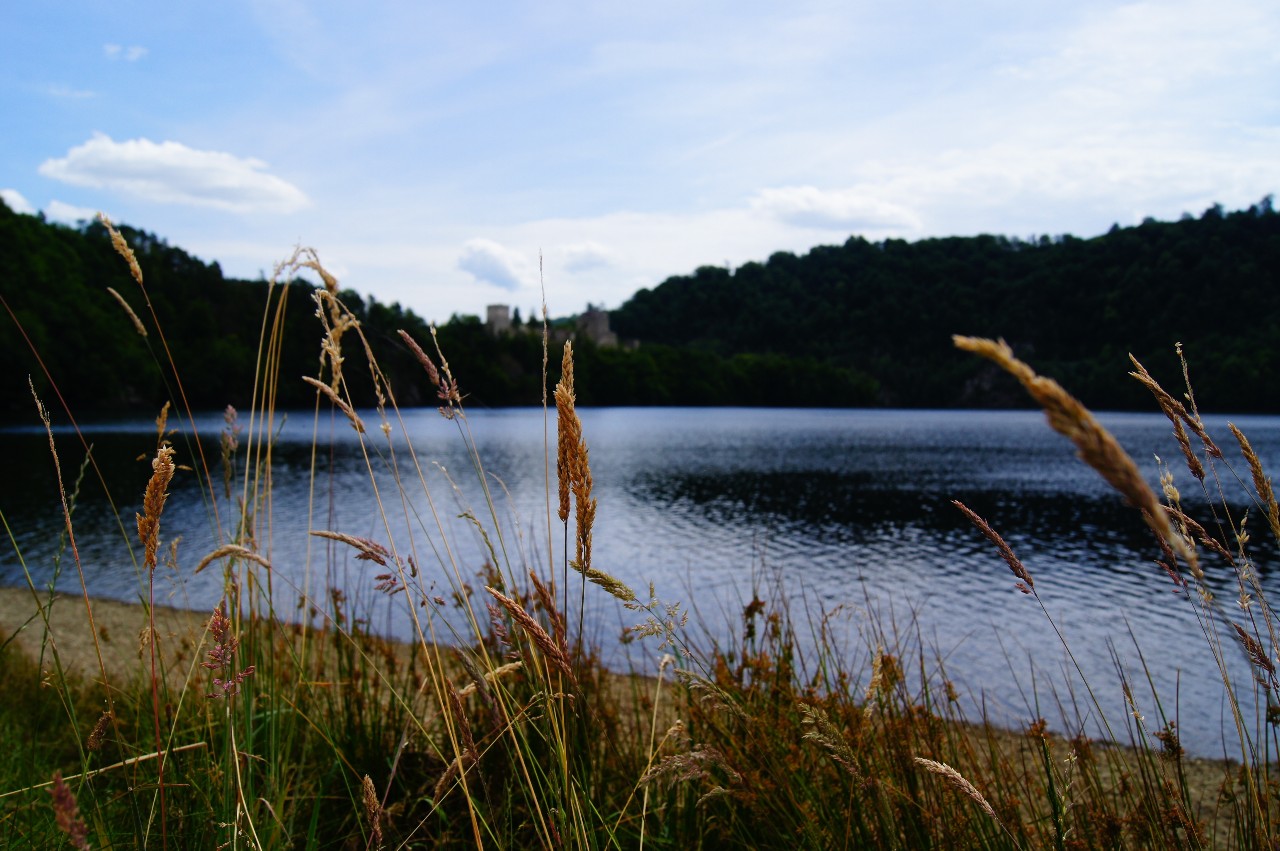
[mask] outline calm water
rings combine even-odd
[[[1086,697],[1059,641],[1034,600],[1014,591],[1014,578],[994,551],[949,503],[958,498],[990,520],[1024,560],[1044,601],[1116,725],[1126,722],[1114,660],[1129,667],[1140,709],[1152,727],[1160,725],[1132,637],[1191,750],[1218,754],[1231,739],[1221,684],[1189,604],[1153,562],[1160,554],[1140,521],[1034,412],[601,409],[582,411],[600,509],[594,535],[596,565],[642,590],[652,581],[661,599],[696,604],[698,622],[722,639],[737,628],[753,587],[785,586],[797,613],[845,606],[832,623],[849,644],[851,658],[866,660],[860,633],[874,616],[923,641],[928,656],[940,655],[964,698],[1004,723],[1023,723],[1038,715],[1058,720],[1057,700]],[[334,583],[358,598],[376,628],[404,636],[409,624],[372,590],[374,569],[340,549],[327,559],[306,530],[327,528],[387,541],[374,486],[402,550],[411,529],[424,577],[447,596],[442,543],[396,424],[393,431],[401,473],[413,480],[403,501],[395,489],[385,442],[377,431],[369,442],[378,473],[371,482],[357,437],[344,421],[321,423],[316,493],[308,493],[314,423],[308,414],[278,422],[271,524],[260,518],[258,539],[270,545],[278,601]],[[90,472],[76,510],[76,538],[91,594],[137,600],[143,586],[126,547],[145,482],[155,445],[154,424],[140,420],[94,424],[85,430],[128,532]],[[493,542],[515,565],[547,561],[542,412],[533,410],[471,412],[469,424],[487,469],[505,537]],[[0,431],[6,466],[0,505],[16,542],[0,555],[0,584],[25,584],[18,550],[38,584],[51,579],[62,522],[46,437],[36,428]],[[484,519],[486,507],[457,428],[431,411],[407,412],[404,428],[415,446],[452,550],[468,575],[482,562],[484,543],[458,515],[470,508]],[[218,540],[210,509],[192,475],[179,473],[161,526],[166,542],[181,534],[178,571],[159,570],[158,594],[174,605],[209,609],[220,595],[220,569],[189,573]],[[1109,415],[1102,418],[1155,481],[1154,453],[1169,459],[1186,503],[1204,523],[1210,518],[1172,440],[1168,422],[1158,415]],[[1280,418],[1234,417],[1272,470],[1280,463]],[[588,623],[603,640],[637,618],[596,591],[588,597]],[[1275,554],[1260,519],[1252,522],[1262,583],[1280,601]],[[57,432],[64,476],[72,482],[84,451],[73,433]],[[1234,578],[1211,563],[1212,584],[1234,614]],[[198,423],[213,462],[222,417],[210,415]],[[1236,646],[1227,643],[1233,674],[1247,686],[1249,673]],[[1222,447],[1234,446],[1222,419],[1208,420]],[[69,558],[58,587],[79,587]],[[179,460],[190,461],[195,446],[178,434]]]

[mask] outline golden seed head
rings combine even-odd
[[[159,522],[167,497],[167,489],[174,475],[173,448],[168,446],[161,446],[152,462],[153,473],[145,490],[142,513],[135,516],[140,540],[144,547],[144,563],[148,570],[154,570],[157,564],[157,552],[159,540]]]
[[[1195,562],[1196,555],[1171,526],[1167,513],[1131,458],[1108,431],[1102,427],[1087,408],[1053,380],[1037,375],[1031,367],[1017,358],[1005,342],[956,335],[952,340],[958,348],[978,354],[991,360],[1014,376],[1043,409],[1051,427],[1074,443],[1080,457],[1133,505],[1144,512],[1150,526],[1158,538],[1165,540],[1190,564]]]

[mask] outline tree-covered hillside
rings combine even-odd
[[[0,353],[8,368],[0,374],[0,417],[30,417],[35,409],[27,383],[29,375],[41,399],[56,407],[59,393],[73,413],[154,410],[167,401],[181,402],[179,384],[192,408],[209,409],[250,403],[264,324],[282,298],[287,303],[279,335],[279,406],[310,406],[316,392],[300,378],[318,373],[321,332],[309,284],[297,282],[275,290],[269,312],[267,282],[226,279],[216,263],[207,264],[151,234],[122,226],[120,230],[136,253],[155,317],[101,223],[72,228],[13,212],[0,201]],[[585,339],[578,342],[579,401],[583,404],[772,405],[855,405],[872,403],[879,389],[866,375],[812,358],[743,353],[722,355],[657,344],[638,349],[598,348]],[[471,406],[534,405],[541,403],[542,341],[531,327],[496,337],[476,317],[456,316],[439,328],[439,341]],[[436,390],[396,333],[403,327],[432,352],[427,324],[411,312],[347,290],[341,296],[358,319],[401,405],[437,405]],[[375,402],[362,348],[346,337],[344,371],[358,405]],[[123,296],[148,330],[143,338],[108,288]],[[551,345],[549,383],[557,381],[561,347]]]
[[[72,411],[113,411],[178,401],[178,385],[168,364],[166,345],[190,404],[198,409],[247,404],[252,394],[259,337],[267,311],[267,283],[226,279],[216,263],[206,264],[153,235],[124,226],[120,229],[137,256],[155,318],[100,222],[74,229],[13,213],[0,202],[0,351],[8,368],[0,375],[0,414],[24,414],[33,411],[28,376],[45,403],[57,402],[47,374]],[[297,283],[277,290],[276,300],[287,290],[281,350],[281,374],[290,378],[317,373],[320,333],[310,286]],[[425,337],[425,324],[411,313],[345,292],[344,297],[354,309],[372,340],[391,342],[383,367],[394,375],[414,378],[403,382],[412,402],[422,397],[417,366],[399,344],[394,330],[403,326]],[[281,405],[306,404],[315,392],[300,381],[285,380],[280,389]],[[347,351],[348,371],[360,395],[369,391],[360,351]],[[107,288],[119,292],[148,329],[142,337]]]
[[[856,236],[841,246],[819,247],[800,257],[783,252],[731,272],[710,266],[637,293],[611,316],[617,333],[649,343],[700,347],[719,354],[747,352],[805,357],[869,373],[880,384],[880,404],[941,407],[1024,404],[1021,394],[975,359],[959,356],[950,345],[952,333],[1003,337],[1040,371],[1054,376],[1092,405],[1105,408],[1147,408],[1148,400],[1126,373],[1130,351],[1173,387],[1179,382],[1173,343],[1183,342],[1204,404],[1218,410],[1278,410],[1280,401],[1272,385],[1280,363],[1280,219],[1269,198],[1247,210],[1227,214],[1215,205],[1198,218],[1166,223],[1151,220],[1088,240],[1066,236],[1025,241],[993,236],[871,243]]]
[[[640,347],[600,348],[581,338],[576,346],[581,404],[1006,406],[1027,404],[1022,394],[991,367],[951,349],[952,333],[1004,337],[1040,371],[1054,376],[1096,408],[1148,408],[1148,400],[1127,374],[1130,350],[1170,386],[1178,384],[1173,343],[1185,343],[1203,404],[1214,410],[1279,410],[1270,380],[1280,362],[1280,217],[1267,200],[1245,211],[1224,213],[1219,207],[1172,224],[1152,221],[1087,240],[1066,236],[1025,241],[991,236],[872,243],[855,236],[842,246],[818,247],[802,257],[782,253],[732,272],[709,267],[640,292],[613,314],[614,329]],[[123,227],[142,268],[155,319],[100,223],[71,228],[12,212],[0,202],[0,348],[8,368],[0,374],[0,415],[27,417],[32,411],[27,376],[47,403],[56,401],[45,370],[73,412],[151,409],[180,397],[165,342],[191,407],[208,409],[249,403],[269,294],[266,282],[226,279],[216,263],[207,264],[151,234]],[[441,343],[472,406],[533,405],[542,400],[540,336],[527,329],[495,338],[476,317],[455,317],[438,330]],[[435,404],[435,390],[395,332],[404,327],[426,345],[430,330],[413,312],[344,290],[401,405]],[[317,373],[321,332],[308,284],[296,282],[274,293],[288,292],[280,342],[280,406],[309,406],[315,393],[300,377]],[[358,404],[373,403],[361,347],[347,345],[345,371]],[[124,297],[150,330],[144,340],[107,288]],[[550,382],[558,379],[559,346],[552,344]]]

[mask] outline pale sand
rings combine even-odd
[[[144,670],[150,671],[150,651],[143,646],[144,632],[148,626],[145,609],[139,605],[92,598],[92,628],[83,597],[59,592],[49,610],[48,634],[52,640],[45,644],[46,624],[38,615],[39,605],[29,588],[0,588],[0,643],[19,631],[15,642],[34,658],[40,655],[42,644],[47,647],[41,665],[50,671],[54,665],[50,648],[56,648],[58,658],[65,669],[76,672],[92,681],[101,681],[104,667],[109,683],[122,683]],[[186,668],[204,632],[210,614],[155,606],[155,618],[161,656],[177,674]],[[39,600],[48,600],[48,591],[41,591]]]

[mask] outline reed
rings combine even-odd
[[[1146,518],[1172,575],[1186,565],[1176,604],[1192,606],[1220,665],[1224,700],[1242,747],[1235,761],[1197,759],[1184,752],[1175,721],[1131,684],[1151,672],[1120,672],[1128,714],[1109,719],[1092,683],[1061,685],[1056,717],[1031,704],[1020,729],[997,728],[948,676],[945,652],[932,646],[918,621],[861,601],[853,641],[832,626],[852,613],[755,585],[727,631],[690,625],[689,607],[630,587],[591,560],[598,503],[576,392],[572,346],[565,345],[552,397],[557,434],[546,439],[546,531],[562,523],[563,542],[529,545],[512,526],[472,434],[460,379],[437,344],[431,357],[409,334],[392,341],[418,361],[439,402],[439,427],[466,447],[474,483],[436,469],[409,438],[392,387],[377,367],[378,340],[369,340],[315,253],[301,250],[276,270],[265,310],[253,408],[226,414],[218,489],[194,446],[190,473],[177,463],[164,413],[157,424],[157,447],[137,518],[142,611],[128,615],[88,597],[76,617],[30,582],[33,618],[17,635],[0,635],[0,740],[0,841],[10,847],[403,848],[434,846],[582,848],[1261,848],[1280,842],[1280,796],[1275,771],[1280,695],[1275,618],[1260,586],[1245,520],[1232,515],[1223,494],[1236,476],[1194,409],[1175,400],[1136,360],[1132,367],[1173,425],[1173,439],[1208,500],[1205,510],[1185,503],[1169,481],[1158,492],[1081,402],[995,341],[958,337],[956,343],[1012,372],[1089,465]],[[321,331],[316,373],[302,379],[316,390],[308,546],[303,555],[272,552],[275,390],[281,380],[278,344],[289,291],[278,282],[301,273],[319,278],[313,307]],[[219,593],[192,601],[209,617],[183,619],[154,605],[154,583],[165,544],[160,517],[185,475],[199,476],[218,541],[191,559],[167,542],[179,578],[222,571]],[[326,481],[324,423],[349,421],[380,513],[357,527],[333,520],[342,497]],[[993,525],[963,504],[954,503],[1012,573],[1023,604],[1039,606],[1052,629],[1054,600]],[[1273,536],[1280,527],[1271,481],[1245,435],[1233,428],[1254,501]],[[605,666],[621,650],[583,635],[587,607],[642,622],[619,637],[631,669]],[[379,405],[357,414],[346,382],[344,350],[365,352]],[[1202,556],[1237,576],[1241,606],[1227,610],[1206,585]],[[378,606],[394,606],[411,626],[412,640],[392,643],[369,626]],[[98,649],[88,669],[61,660],[76,641]],[[1257,680],[1233,680],[1226,655],[1239,650]],[[144,653],[107,639],[143,631]],[[73,497],[61,491],[68,535],[74,549]],[[568,598],[570,568],[581,576],[576,606]]]

